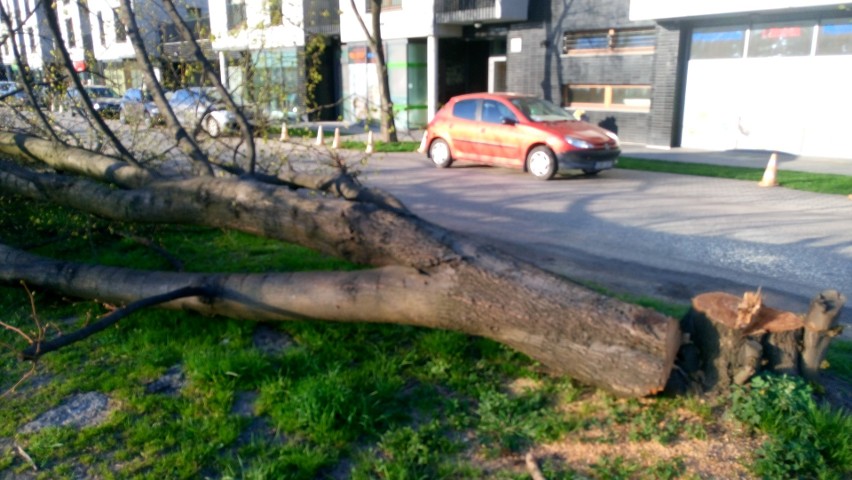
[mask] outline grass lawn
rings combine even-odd
[[[152,309],[134,315],[100,334],[42,358],[34,367],[13,355],[26,344],[10,330],[0,330],[0,412],[0,478],[207,478],[298,479],[329,478],[470,478],[525,479],[524,453],[533,452],[547,479],[796,477],[847,478],[852,472],[852,417],[817,405],[804,383],[784,377],[761,377],[753,386],[723,398],[662,398],[623,400],[542,371],[535,362],[495,342],[456,333],[401,326],[304,322],[264,325],[187,313]],[[16,208],[21,200],[0,196],[0,229],[5,243],[53,257],[147,269],[170,269],[170,261],[132,238],[141,237],[153,240],[193,271],[285,271],[353,269],[359,267],[294,246],[228,231],[196,228],[118,225],[47,206]],[[105,306],[35,290],[33,303],[21,285],[1,285],[2,322],[30,333],[43,326],[48,335],[75,330],[105,312]],[[62,427],[24,433],[21,427],[77,393],[96,392],[109,397],[109,412],[101,423],[85,428]],[[852,343],[835,341],[828,358],[833,372],[852,381],[849,365]],[[676,316],[685,307],[635,299]],[[166,378],[181,378],[169,388],[156,387]],[[12,392],[8,389],[25,375],[31,375]]]
[[[619,157],[618,168],[711,177],[732,179],[759,182],[763,175],[764,169],[730,166],[677,162]],[[852,191],[852,176],[814,173],[785,170],[780,170],[776,177],[780,186],[793,189],[828,194],[849,195]]]

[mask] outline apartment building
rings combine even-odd
[[[213,36],[212,49],[218,57],[221,79],[239,100],[264,106],[272,119],[301,119],[307,117],[318,119],[332,119],[338,116],[340,92],[339,81],[339,13],[337,0],[270,0],[266,1],[232,0],[217,2],[210,0],[211,29]]]
[[[37,0],[3,0],[3,9],[9,15],[13,27],[14,41],[22,58],[30,68],[36,78],[41,78],[48,66],[56,62],[53,38],[46,23],[45,10],[49,6],[44,2]],[[78,1],[60,0],[50,7],[55,9],[61,34],[75,70],[85,79],[91,79],[92,75],[91,69],[94,57],[92,49],[91,32],[87,11]],[[0,29],[0,39],[4,39],[0,48],[4,75],[12,80],[20,77],[19,66],[13,52],[13,40],[4,24]]]
[[[7,79],[16,79],[19,75],[18,67],[13,50],[13,40],[20,54],[34,71],[38,72],[42,70],[45,63],[52,61],[51,49],[52,43],[46,41],[40,32],[47,28],[44,22],[43,12],[36,11],[40,4],[34,0],[1,0],[3,11],[8,15],[13,26],[13,32],[9,32],[5,24],[0,24],[0,62],[2,66],[0,73],[0,78]]]
[[[135,18],[148,55],[154,58],[155,73],[167,88],[173,88],[179,85],[200,82],[200,68],[187,43],[182,40],[173,22],[164,9],[162,3],[156,1],[134,2]],[[87,0],[88,15],[92,29],[94,58],[98,60],[98,71],[102,76],[100,82],[111,86],[120,91],[133,87],[140,87],[144,84],[141,71],[136,64],[135,51],[119,14],[120,1],[116,0]],[[202,50],[214,64],[216,59],[210,47],[208,5],[207,0],[185,0],[174,4],[188,26],[193,31]]]
[[[384,0],[381,14],[381,24],[390,88],[397,129],[423,128],[442,103],[455,94],[489,89],[505,90],[505,67],[508,24],[527,21],[529,6],[528,0]],[[344,45],[341,59],[344,88],[344,119],[351,121],[362,121],[379,117],[378,75],[373,56],[368,47],[367,37],[358,19],[359,15],[371,34],[372,14],[367,0],[357,0],[354,12],[349,2],[341,2],[341,40]]]
[[[667,47],[670,64],[659,65],[660,71],[670,71],[676,82],[654,87],[666,89],[672,107],[665,105],[673,114],[671,144],[697,148],[770,150],[798,154],[852,159],[846,140],[850,127],[848,112],[852,111],[852,89],[848,88],[852,65],[852,6],[848,2],[823,0],[728,0],[712,2],[667,2],[659,0],[631,0],[630,19],[643,21],[649,18],[658,24],[663,37],[671,40]],[[651,129],[663,134],[662,125],[652,125]],[[664,135],[659,135],[652,143],[664,143]]]

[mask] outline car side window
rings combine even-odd
[[[460,101],[453,106],[453,116],[459,118],[470,120],[475,120],[476,116],[476,109],[478,101],[476,100],[464,100]]]
[[[503,123],[504,119],[512,120],[517,122],[517,119],[513,113],[502,103],[492,100],[484,100],[482,108],[482,119],[484,122],[500,124]]]

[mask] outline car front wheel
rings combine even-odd
[[[554,155],[549,148],[543,146],[539,146],[532,149],[527,156],[527,170],[535,177],[542,180],[548,180],[552,178],[556,172],[557,163]]]
[[[208,117],[205,123],[205,128],[207,132],[210,136],[214,138],[218,137],[221,133],[221,129],[219,124],[217,120],[212,117]]]
[[[429,150],[429,155],[436,167],[441,168],[448,168],[452,163],[453,159],[448,145],[443,139],[436,139],[431,143]]]

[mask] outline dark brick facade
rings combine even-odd
[[[680,33],[677,29],[658,26],[653,21],[629,22],[629,0],[530,0],[529,22],[510,25],[507,40],[510,44],[513,38],[521,38],[522,49],[520,53],[507,52],[507,88],[511,91],[540,95],[557,103],[562,103],[562,85],[571,84],[652,85],[652,99],[650,112],[629,112],[614,110],[602,110],[586,111],[593,123],[604,123],[617,132],[623,141],[671,146],[675,123],[679,119],[678,82],[677,72]],[[629,27],[657,27],[657,46],[653,54],[608,54],[585,56],[562,55],[562,38],[565,31],[621,29]]]

